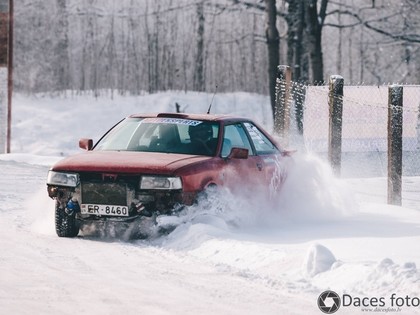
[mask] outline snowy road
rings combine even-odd
[[[42,157],[19,155],[0,159],[0,247],[0,314],[7,314],[221,314],[322,314],[317,305],[317,298],[322,291],[332,289],[341,294],[347,292],[360,296],[384,296],[387,300],[393,291],[403,296],[419,297],[420,277],[417,267],[420,263],[420,222],[419,211],[376,203],[360,203],[360,211],[330,220],[316,218],[302,219],[305,212],[285,216],[285,222],[273,223],[277,215],[271,214],[271,219],[252,224],[242,222],[234,227],[230,224],[237,213],[197,220],[182,224],[170,235],[147,241],[126,242],[115,239],[104,239],[80,236],[74,239],[57,238],[53,224],[53,203],[46,195],[45,177],[49,167],[35,164],[49,164]],[[361,307],[347,306],[340,309],[337,314],[363,313]],[[398,314],[420,314],[419,307],[404,306]],[[370,181],[351,180],[350,185],[358,188]],[[297,194],[302,187],[294,186],[292,177],[292,188]],[[327,193],[328,187],[322,186],[322,193]],[[329,200],[323,195],[323,205]],[[32,164],[7,159],[23,160]],[[304,206],[296,201],[295,207]],[[411,177],[409,181],[420,180]]]

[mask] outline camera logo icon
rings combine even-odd
[[[341,304],[341,299],[339,295],[336,292],[328,290],[321,293],[319,297],[317,303],[320,310],[324,313],[328,314],[332,314],[334,313],[340,308]]]

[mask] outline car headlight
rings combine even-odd
[[[79,178],[78,174],[72,173],[65,173],[61,172],[49,171],[48,173],[47,180],[47,184],[49,185],[53,185],[71,187],[75,187],[77,186],[79,182]]]
[[[177,177],[173,177],[151,176],[143,176],[141,179],[140,185],[140,189],[166,189],[171,190],[182,189],[182,185],[181,178]]]

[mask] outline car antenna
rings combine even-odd
[[[213,93],[212,99],[209,106],[207,113],[208,114],[210,114],[211,107],[215,96],[216,95],[218,86],[216,84],[215,89],[216,87],[214,94]]]

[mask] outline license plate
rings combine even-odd
[[[90,204],[81,204],[81,213],[84,214],[88,214],[106,216],[128,216],[129,214],[129,210],[127,206],[110,205]]]

